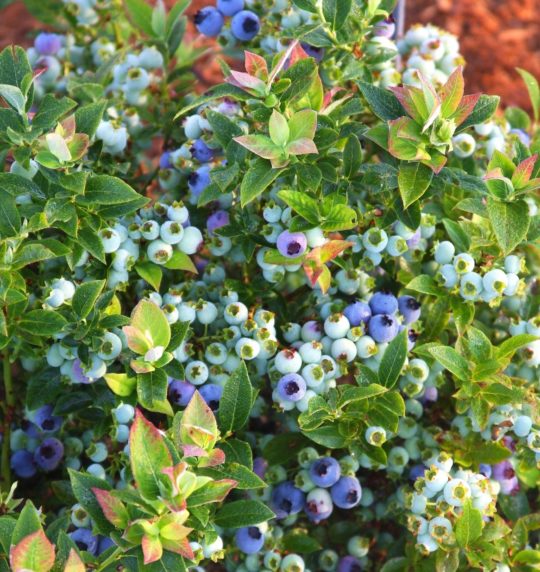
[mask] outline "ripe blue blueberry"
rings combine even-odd
[[[396,297],[392,294],[388,292],[380,291],[382,292],[377,292],[370,298],[369,303],[371,310],[374,315],[381,314],[387,314],[391,315],[398,311],[398,301]]]
[[[211,182],[210,175],[210,170],[208,166],[203,166],[189,174],[188,179],[188,186],[195,197],[198,197]]]
[[[235,537],[238,548],[246,554],[254,554],[260,551],[264,545],[265,537],[262,531],[256,526],[249,526],[237,530]]]
[[[215,411],[219,408],[219,404],[222,394],[223,390],[222,386],[215,384],[210,383],[202,386],[199,391],[201,396],[212,410]]]
[[[98,545],[98,537],[92,534],[91,530],[84,528],[79,528],[69,534],[70,537],[77,546],[79,550],[88,552],[94,555],[97,553]]]
[[[179,380],[173,380],[170,384],[168,390],[168,397],[171,402],[176,405],[184,407],[188,404],[192,397],[195,391],[195,386],[188,382],[183,381]]]
[[[290,515],[299,513],[303,508],[305,501],[305,494],[290,481],[284,481],[276,486],[272,492],[271,503],[277,518],[282,519]]]
[[[190,149],[193,158],[202,163],[206,163],[212,160],[214,156],[214,150],[209,147],[202,139],[196,139]]]
[[[41,55],[54,55],[61,49],[62,45],[62,38],[60,35],[53,33],[47,33],[43,32],[37,35],[34,41],[34,46],[37,52]]]
[[[231,21],[231,30],[233,35],[240,41],[248,41],[254,38],[258,33],[260,29],[260,21],[258,16],[254,12],[247,10],[242,10],[234,15]]]
[[[52,471],[58,466],[63,457],[64,449],[62,442],[55,438],[49,437],[44,440],[39,446],[34,453],[34,461],[39,467],[45,471]]]
[[[414,298],[410,296],[405,295],[398,298],[398,305],[399,311],[403,317],[403,324],[410,324],[418,320],[420,316],[421,312],[421,306],[419,302]]]
[[[217,9],[225,16],[233,16],[244,8],[244,0],[217,0]]]
[[[315,460],[311,465],[309,471],[310,476],[314,484],[319,487],[330,487],[338,481],[341,475],[341,468],[338,461],[331,457],[326,457]]]
[[[362,488],[357,478],[352,476],[343,476],[331,487],[331,496],[334,503],[337,506],[344,509],[350,509],[357,505],[360,501],[362,493]]]
[[[349,555],[344,557],[340,560],[337,568],[337,572],[361,572],[363,569],[359,560],[353,556]]]
[[[222,13],[215,8],[210,6],[206,6],[197,12],[194,18],[194,22],[198,31],[202,34],[209,37],[215,37],[220,33],[224,23],[224,19]]]
[[[50,405],[45,405],[40,408],[35,412],[33,413],[32,418],[33,423],[41,429],[45,433],[51,433],[57,431],[61,426],[63,421],[62,417],[53,415],[53,407]]]
[[[398,333],[398,322],[394,317],[387,314],[379,314],[372,317],[368,325],[369,335],[378,343],[383,343],[392,341]]]
[[[11,468],[19,478],[31,478],[36,474],[37,470],[33,455],[27,450],[22,449],[14,452],[12,455],[10,461]]]
[[[307,388],[306,383],[302,376],[295,373],[289,373],[281,378],[278,383],[277,388],[278,395],[285,401],[296,402],[303,398]]]

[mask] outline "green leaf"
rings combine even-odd
[[[224,386],[219,408],[219,427],[224,434],[241,429],[247,423],[251,409],[252,403],[252,388],[245,362],[242,362],[240,365],[231,375]]]
[[[256,525],[268,521],[276,516],[264,503],[254,500],[240,500],[225,504],[216,514],[214,522],[218,526],[225,528],[237,528]]]
[[[107,175],[93,175],[88,179],[84,196],[91,203],[102,205],[112,205],[125,203],[140,198],[140,195],[131,187],[119,178]]]
[[[352,0],[322,0],[322,12],[326,22],[330,25],[333,30],[338,30],[343,27],[351,10]]]
[[[213,481],[207,483],[190,495],[188,499],[188,508],[199,506],[210,503],[220,502],[223,501],[230,491],[235,487],[236,483],[233,479],[224,479],[223,480]]]
[[[467,381],[470,379],[471,375],[470,369],[467,360],[460,355],[453,347],[439,345],[439,346],[429,348],[429,353],[446,369],[456,376],[460,381]]]
[[[358,138],[355,134],[351,134],[347,140],[343,153],[343,174],[346,178],[351,179],[356,175],[362,162],[362,149]]]
[[[145,335],[153,343],[153,347],[162,346],[160,347],[167,348],[169,344],[171,335],[170,330],[170,326],[163,311],[154,303],[148,300],[143,299],[137,305],[132,313],[131,320],[131,326]]]
[[[433,171],[428,167],[420,163],[401,163],[399,168],[398,177],[398,184],[404,207],[407,208],[421,197],[428,189],[433,177]]]
[[[168,385],[167,374],[160,368],[150,372],[137,375],[137,393],[138,401],[142,407],[150,411],[161,413],[172,416],[173,412],[170,404],[167,398],[167,389]]]
[[[470,245],[470,238],[463,228],[458,223],[447,218],[443,218],[443,223],[447,233],[450,241],[456,246],[458,252],[468,252]]]
[[[108,535],[115,529],[106,518],[95,496],[92,492],[92,488],[98,488],[108,490],[112,489],[106,481],[87,473],[78,472],[68,469],[73,493],[79,502],[88,513],[92,519],[96,528],[101,534]]]
[[[390,343],[387,347],[379,365],[378,375],[380,384],[390,389],[394,387],[398,380],[401,372],[406,360],[407,354],[407,330],[403,329]]]
[[[78,133],[86,133],[90,138],[94,136],[97,129],[102,118],[107,105],[107,101],[98,101],[78,107],[75,113],[76,128]]]
[[[171,259],[163,266],[171,270],[183,270],[197,274],[197,270],[193,262],[189,256],[185,253],[181,251],[175,250]]]
[[[481,95],[476,104],[471,114],[467,118],[456,130],[456,135],[469,127],[486,121],[494,114],[497,109],[500,100],[499,96]]]
[[[271,465],[278,464],[282,464],[296,457],[297,451],[308,444],[310,442],[299,432],[292,432],[275,435],[266,445],[263,450],[263,456]]]
[[[243,133],[240,127],[225,115],[208,109],[206,116],[213,130],[214,135],[219,143],[224,148],[226,148],[233,138]]]
[[[269,131],[270,137],[273,143],[278,146],[281,147],[285,146],[289,140],[289,127],[285,116],[280,113],[275,109],[273,109],[269,122]]]
[[[282,549],[292,553],[309,554],[321,550],[322,548],[321,544],[314,538],[308,534],[293,530],[284,535],[280,542]]]
[[[171,467],[173,463],[169,450],[161,434],[155,426],[146,419],[138,409],[136,417],[130,431],[130,457],[132,473],[139,492],[145,499],[153,501],[161,495],[160,483],[163,478],[163,469]]]
[[[303,432],[308,438],[318,444],[331,449],[336,449],[346,447],[347,440],[339,431],[337,424],[330,425],[319,427],[313,430]]]
[[[106,259],[102,242],[97,233],[91,226],[84,222],[78,233],[78,240],[83,248],[84,248],[93,256],[105,265]]]
[[[281,173],[283,169],[273,169],[268,161],[258,159],[255,161],[245,174],[240,188],[241,202],[242,208],[259,196]]]
[[[529,207],[524,200],[506,203],[497,201],[488,196],[487,203],[487,209],[490,222],[498,242],[504,254],[508,254],[526,238],[530,223]]]
[[[366,99],[371,109],[375,115],[384,121],[393,120],[406,115],[406,112],[395,96],[388,90],[376,86],[372,84],[360,81],[359,88]]]
[[[75,101],[67,97],[57,98],[51,94],[46,94],[40,104],[37,112],[32,121],[32,131],[45,131],[54,128],[58,122],[70,111],[77,106]]]
[[[533,115],[536,122],[538,122],[540,115],[540,88],[537,80],[532,74],[525,70],[520,68],[516,68],[517,72],[519,73],[527,88],[533,111]]]
[[[304,192],[288,190],[283,190],[278,192],[279,199],[281,199],[296,212],[309,222],[316,225],[319,221],[319,205],[316,199],[313,198]]]
[[[232,479],[237,482],[236,489],[241,490],[248,490],[264,488],[268,485],[255,473],[250,469],[244,465],[236,462],[227,463],[218,467],[200,469],[202,474],[209,476],[215,479],[226,478]]]
[[[462,513],[457,519],[455,527],[455,535],[459,546],[463,548],[467,547],[481,536],[482,532],[482,514],[479,510],[472,507],[472,501],[466,500],[463,506]]]
[[[163,272],[159,266],[153,263],[149,262],[141,262],[136,264],[134,268],[138,275],[149,284],[159,293],[159,290],[163,274]]]
[[[126,10],[130,18],[135,25],[149,36],[153,36],[154,34],[152,26],[152,7],[143,0],[125,0],[125,4]]]
[[[498,359],[511,357],[517,350],[526,345],[529,344],[538,339],[538,337],[530,334],[518,334],[509,338],[496,347],[495,352]]]
[[[72,308],[81,319],[87,317],[94,307],[97,299],[101,293],[105,285],[105,280],[96,280],[83,283],[76,288],[72,301]]]
[[[427,275],[419,275],[412,280],[406,285],[406,289],[411,290],[429,295],[440,296],[444,295],[444,290],[437,285],[435,281],[431,276]]]
[[[16,545],[24,538],[43,529],[42,528],[39,513],[32,501],[27,500],[17,519],[17,523],[13,531],[11,539],[11,544]]]
[[[219,433],[215,417],[212,411],[198,391],[196,391],[182,414],[179,431],[179,445],[195,445],[205,450],[212,448],[217,440]]]
[[[33,335],[42,336],[48,336],[60,333],[67,323],[67,320],[58,312],[51,310],[45,310],[37,309],[24,314],[19,323],[19,328],[24,331]]]
[[[25,111],[26,98],[19,88],[15,86],[7,84],[0,84],[0,97],[4,99],[5,102],[21,115],[23,115]]]
[[[0,238],[3,238],[16,236],[20,229],[21,225],[21,218],[14,198],[4,190],[0,188]]]

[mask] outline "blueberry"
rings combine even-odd
[[[300,400],[305,394],[307,388],[306,383],[302,376],[295,373],[289,373],[281,378],[278,383],[277,388],[278,394],[283,400],[295,402]]]
[[[359,560],[354,557],[349,555],[344,557],[340,560],[337,568],[337,572],[362,572],[363,569],[361,565]]]
[[[46,438],[34,452],[34,461],[40,468],[46,471],[52,471],[58,466],[63,457],[64,449],[62,442],[55,438]]]
[[[207,227],[208,233],[210,236],[214,236],[215,231],[220,228],[229,224],[229,213],[223,210],[219,210],[214,213],[208,217],[206,225]]]
[[[288,258],[295,258],[302,255],[306,251],[307,245],[307,238],[302,232],[296,232],[292,233],[286,230],[278,236],[276,244],[278,250],[280,254]]]
[[[313,57],[316,61],[320,63],[324,56],[325,52],[324,48],[318,47],[313,46],[307,43],[303,42],[301,45],[304,50],[308,56]]]
[[[32,453],[25,450],[17,450],[11,457],[10,464],[12,469],[19,478],[30,478],[36,474],[37,470]]]
[[[238,548],[246,554],[254,554],[260,551],[263,547],[265,538],[264,535],[257,526],[249,526],[237,530],[235,537]]]
[[[214,384],[206,384],[200,388],[200,394],[211,409],[215,412],[219,407],[219,403],[222,395],[223,389],[220,385]]]
[[[369,305],[373,314],[375,315],[380,314],[394,314],[398,309],[398,301],[394,295],[388,292],[376,292],[369,301]]]
[[[188,185],[193,195],[197,197],[204,191],[211,181],[209,171],[210,171],[208,166],[204,166],[191,173],[188,177]]]
[[[224,23],[223,15],[215,7],[207,6],[197,12],[194,17],[194,22],[198,31],[202,34],[209,37],[215,37],[220,33]]]
[[[62,45],[62,38],[58,34],[52,33],[48,33],[42,32],[36,37],[34,42],[34,46],[37,52],[41,55],[54,55],[61,49]]]
[[[389,342],[394,339],[398,332],[398,324],[395,318],[386,314],[379,314],[371,318],[368,328],[369,330],[369,335],[378,343],[382,343]]]
[[[273,490],[271,500],[273,508],[277,518],[280,519],[285,518],[292,514],[298,514],[302,509],[305,502],[305,494],[290,481],[284,481],[276,486]]]
[[[312,464],[309,471],[310,477],[317,487],[330,487],[338,481],[341,475],[341,471],[340,466],[337,460],[331,457],[326,457],[315,460]]]
[[[214,151],[201,139],[196,139],[190,149],[191,154],[193,158],[202,163],[206,163],[212,160],[214,155]]]
[[[392,15],[384,20],[380,21],[375,24],[373,32],[375,36],[380,37],[392,38],[396,30],[396,26],[395,21]]]
[[[123,424],[129,423],[133,419],[135,412],[133,405],[121,403],[117,408],[112,411],[118,423]]]
[[[258,33],[260,29],[260,21],[258,16],[254,12],[247,10],[242,10],[234,15],[231,21],[231,30],[233,35],[239,40],[244,41],[248,41],[254,38]]]
[[[410,296],[405,295],[398,298],[398,305],[399,311],[403,317],[405,324],[410,324],[418,320],[420,316],[421,310],[421,306],[419,302],[414,298]]]
[[[94,555],[97,553],[98,547],[98,537],[92,534],[91,530],[84,528],[80,528],[68,534],[70,537],[77,546],[79,550],[88,552]]]
[[[109,548],[116,546],[116,545],[112,539],[108,537],[100,536],[99,538],[99,542],[97,551],[97,555],[99,555]]]
[[[357,505],[360,501],[362,493],[361,485],[356,477],[350,476],[343,476],[331,487],[331,496],[334,503],[337,506],[344,509],[350,509]]]
[[[244,0],[217,0],[217,9],[225,16],[233,16],[244,8]]]
[[[184,407],[188,404],[192,397],[195,391],[195,386],[188,382],[184,381],[177,380],[173,380],[170,384],[168,390],[168,397],[171,402],[176,405]]]
[[[372,313],[369,305],[360,301],[358,301],[351,304],[344,309],[343,313],[349,319],[350,325],[354,327],[358,326],[362,323],[367,323],[371,317]]]
[[[38,409],[32,416],[34,424],[40,428],[44,433],[51,433],[57,431],[60,427],[62,423],[62,418],[58,416],[54,416],[52,413],[54,408],[50,405],[45,405]]]

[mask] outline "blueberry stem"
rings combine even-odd
[[[1,459],[1,485],[4,490],[9,491],[11,484],[10,462],[9,458],[10,450],[10,437],[11,419],[13,411],[15,407],[15,396],[13,388],[13,383],[11,366],[7,349],[3,356],[3,378],[5,398],[6,405],[3,428],[3,435]]]

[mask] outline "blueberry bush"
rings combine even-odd
[[[517,108],[499,109],[497,96],[466,93],[458,39],[434,26],[413,26],[397,39],[393,0],[219,0],[187,18],[188,0],[168,5],[140,0],[75,0],[31,2],[34,14],[57,31],[37,34],[32,48],[8,47],[0,53],[0,341],[2,368],[0,533],[0,569],[21,572],[206,571],[267,572],[530,571],[540,566],[540,298],[539,287],[540,87],[526,70],[516,70],[516,88],[529,90],[532,114]],[[224,80],[201,94],[197,69],[209,48],[219,60]],[[192,31],[214,40],[203,49]]]

